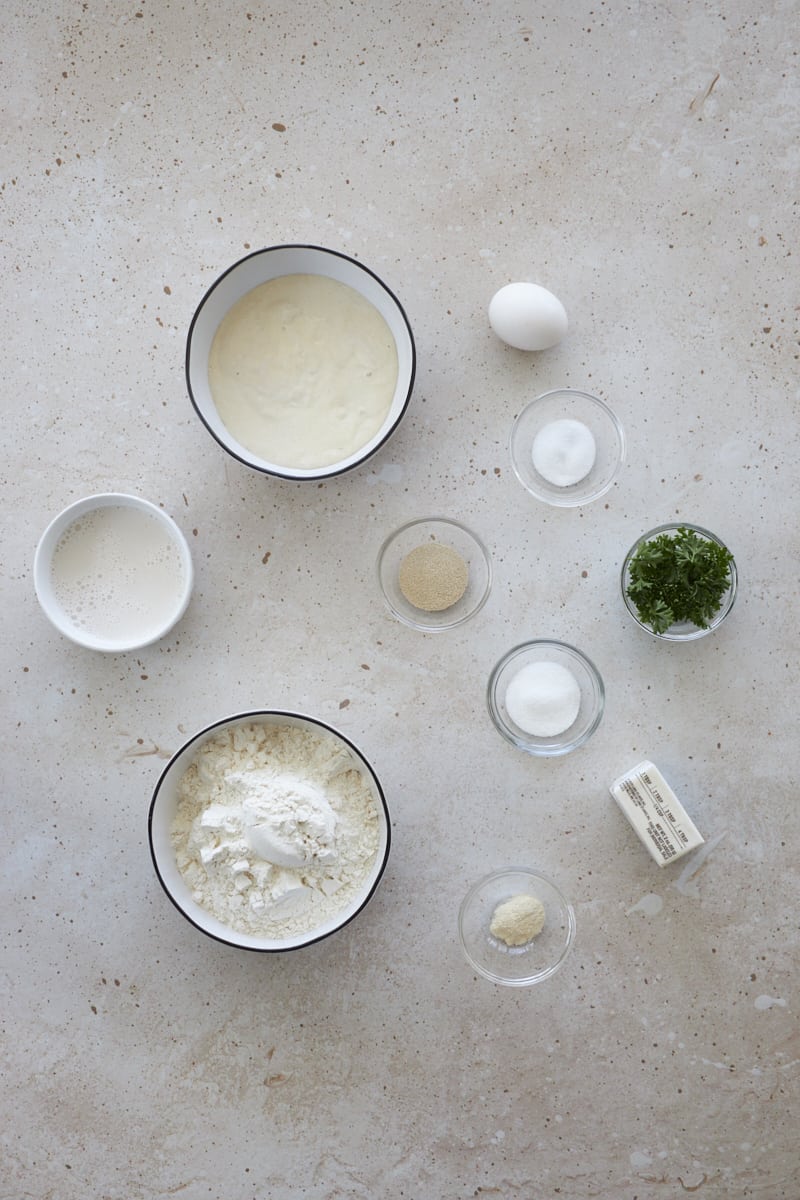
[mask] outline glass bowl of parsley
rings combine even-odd
[[[684,642],[698,639],[717,629],[733,607],[737,590],[737,573],[734,558],[727,546],[714,534],[698,525],[683,522],[661,525],[642,535],[630,549],[624,561],[621,574],[622,595],[628,611],[641,628],[658,639],[673,642]]]

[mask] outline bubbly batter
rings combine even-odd
[[[319,469],[346,459],[367,444],[380,429],[391,407],[398,374],[398,363],[394,337],[379,311],[355,289],[322,275],[295,274],[276,278],[251,290],[234,305],[221,322],[210,349],[208,372],[210,391],[222,422],[245,449],[274,465],[292,469]]]

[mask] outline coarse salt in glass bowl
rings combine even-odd
[[[618,475],[625,458],[625,436],[618,418],[603,400],[574,389],[556,389],[539,395],[521,410],[512,427],[510,449],[513,469],[519,481],[532,496],[555,507],[575,507],[587,504],[603,496],[611,487]],[[534,464],[533,450],[537,435],[555,422],[565,420],[578,422],[593,435],[596,456],[590,470],[576,482],[562,486],[545,477]]]

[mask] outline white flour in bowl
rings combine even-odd
[[[245,934],[285,940],[309,932],[336,915],[358,894],[374,863],[379,841],[378,814],[372,788],[346,747],[331,734],[303,727],[251,723],[227,728],[202,745],[179,783],[179,801],[171,835],[177,864],[196,902],[229,927]]]

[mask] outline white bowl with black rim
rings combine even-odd
[[[151,855],[156,874],[167,897],[186,920],[205,935],[233,947],[262,952],[284,952],[311,945],[339,931],[361,914],[376,890],[386,867],[391,843],[390,817],[383,789],[371,765],[352,741],[333,727],[312,717],[295,712],[271,709],[244,712],[223,718],[199,730],[174,754],[164,768],[154,790],[149,810],[148,833]],[[204,746],[228,730],[234,738],[251,724],[303,730],[323,742],[330,741],[331,746],[343,759],[343,769],[358,771],[369,794],[376,821],[375,853],[355,884],[347,888],[342,904],[326,904],[324,918],[318,921],[305,920],[305,927],[286,936],[267,936],[235,928],[199,902],[179,866],[173,835],[181,797],[180,783]]]
[[[188,332],[185,368],[189,396],[199,419],[222,448],[246,466],[267,475],[294,480],[325,480],[360,466],[386,444],[407,411],[416,371],[415,343],[408,318],[398,298],[375,272],[355,259],[340,252],[315,245],[281,244],[254,251],[231,266],[213,283],[199,303]],[[358,299],[337,288],[340,297],[359,305],[371,329],[375,314],[396,354],[396,373],[393,383],[388,378],[381,394],[380,415],[362,423],[353,408],[362,400],[337,401],[337,420],[352,429],[335,461],[322,461],[329,456],[321,453],[318,462],[303,441],[319,425],[320,399],[305,421],[306,404],[314,382],[341,351],[341,338],[329,341],[330,353],[325,355],[325,321],[315,319],[321,341],[290,348],[298,361],[296,369],[282,359],[291,338],[309,327],[302,325],[302,304],[295,305],[290,324],[273,328],[270,315],[270,348],[262,348],[262,358],[250,361],[246,379],[249,390],[246,405],[251,418],[256,410],[259,432],[251,441],[244,420],[232,431],[229,415],[224,421],[218,406],[221,400],[218,385],[216,399],[209,375],[209,362],[219,329],[233,309],[258,289],[289,277],[317,277],[355,292]],[[298,448],[305,452],[287,456],[284,446],[271,448],[268,431],[277,411],[295,416]],[[357,316],[348,326],[348,361],[359,360],[363,348],[366,374],[370,374],[375,362],[372,343],[359,343],[362,327]],[[334,329],[335,313],[330,313],[330,325]],[[358,396],[358,378],[351,394]],[[280,359],[280,387],[277,380]]]

